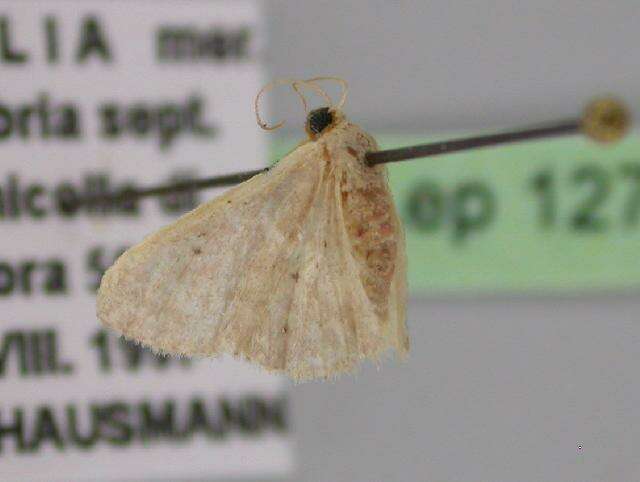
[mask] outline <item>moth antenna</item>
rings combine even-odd
[[[304,80],[284,78],[276,79],[262,87],[256,96],[254,103],[254,108],[258,125],[265,130],[275,130],[281,128],[285,123],[285,121],[281,121],[273,125],[269,125],[261,118],[260,111],[259,102],[262,96],[267,92],[273,89],[279,85],[290,85],[302,101],[305,113],[308,111],[308,105],[305,97],[299,88],[299,86],[305,86],[313,90],[319,95],[321,96],[333,107],[331,99],[324,90],[311,82]]]
[[[308,113],[308,107],[306,99],[303,94],[300,90],[298,86],[298,82],[294,81],[291,85],[292,89],[297,93],[301,100],[303,104],[305,115]]]
[[[348,84],[346,80],[338,77],[328,76],[320,76],[322,77],[317,77],[306,79],[306,82],[313,83],[320,81],[332,81],[337,82],[340,86],[342,90],[341,97],[339,101],[336,105],[331,104],[332,109],[340,110],[344,106],[348,92]]]
[[[292,87],[298,92],[301,97],[303,96],[297,86],[304,86],[309,88],[315,91],[319,95],[324,98],[324,99],[329,105],[329,106],[333,107],[333,102],[329,95],[325,92],[322,88],[315,84],[306,80],[296,80],[292,82]],[[304,102],[305,106],[305,113],[307,105],[306,98]]]
[[[254,109],[256,117],[257,122],[260,127],[265,130],[275,130],[283,126],[285,122],[281,121],[273,126],[269,126],[267,123],[262,120],[260,113],[259,103],[260,99],[266,92],[271,90],[280,84],[284,83],[288,79],[276,79],[262,87],[256,96],[254,103]]]

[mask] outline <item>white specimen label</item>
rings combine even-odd
[[[261,11],[254,1],[203,1],[193,2],[100,0],[16,1],[0,1],[0,480],[5,481],[102,481],[212,479],[289,473],[292,464],[286,391],[282,379],[235,360],[184,360],[160,357],[105,332],[95,318],[95,294],[101,275],[122,250],[220,191],[194,192],[120,203],[85,203],[81,200],[191,177],[200,177],[264,167],[267,159],[266,140],[255,124],[251,100],[264,81],[260,59],[262,39]]]

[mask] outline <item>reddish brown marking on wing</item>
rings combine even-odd
[[[341,179],[342,199],[342,207],[354,255],[361,266],[361,278],[366,294],[375,307],[382,320],[386,320],[389,294],[396,264],[398,248],[396,234],[397,228],[390,197],[382,176],[374,175],[362,187],[352,188],[345,178]]]
[[[322,152],[324,160],[328,163],[332,162],[331,161],[331,155],[328,149],[326,144],[324,144],[323,147]]]
[[[358,154],[356,150],[350,146],[347,146],[347,151],[352,157],[357,158],[358,156]]]

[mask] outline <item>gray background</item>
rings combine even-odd
[[[640,388],[637,377],[640,358],[640,299],[636,296],[586,296],[569,299],[496,296],[479,299],[412,299],[408,310],[413,349],[407,364],[385,363],[378,369],[368,366],[360,374],[331,383],[309,383],[292,387],[299,470],[293,481],[431,481],[436,482],[471,481],[640,481]],[[637,108],[640,97],[640,4],[637,0],[615,1],[435,1],[267,1],[268,27],[267,63],[270,77],[304,77],[336,74],[349,80],[352,89],[345,109],[350,117],[371,130],[427,134],[455,129],[487,129],[572,116],[593,93],[616,92]],[[301,108],[290,94],[273,94],[273,114],[288,120],[288,134],[300,135]]]

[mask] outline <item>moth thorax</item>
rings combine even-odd
[[[311,111],[307,116],[306,129],[311,138],[315,138],[334,122],[334,113],[327,107],[323,107]]]

